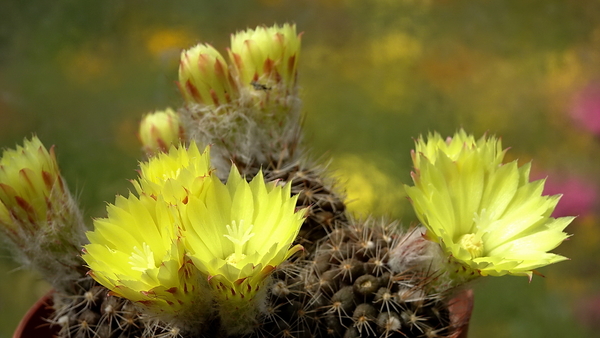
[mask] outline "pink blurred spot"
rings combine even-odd
[[[559,178],[562,176],[554,174],[547,178],[544,189],[544,195],[552,195],[561,194],[563,195],[555,209],[552,215],[553,217],[572,216],[582,216],[593,212],[594,205],[596,201],[598,192],[595,186],[578,177],[567,177]]]
[[[595,295],[590,297],[586,297],[578,301],[575,308],[575,314],[577,319],[585,326],[592,329],[596,330],[600,330],[600,295]]]
[[[584,89],[575,96],[572,108],[571,109],[571,115],[576,122],[582,127],[595,134],[600,134],[600,83],[592,83],[587,85]]]

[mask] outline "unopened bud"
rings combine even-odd
[[[139,133],[139,137],[145,152],[150,155],[160,152],[166,152],[172,144],[177,144],[181,142],[184,137],[184,130],[181,124],[179,116],[176,112],[169,108],[168,108],[163,111],[155,111],[144,116],[140,124]]]
[[[231,76],[226,62],[220,53],[213,47],[207,44],[199,44],[181,53],[179,72],[179,86],[185,100],[189,103],[193,102],[198,103],[217,106],[231,102],[237,93],[237,88]]]
[[[84,272],[79,255],[80,246],[86,241],[84,235],[86,228],[78,208],[60,174],[53,148],[48,151],[36,136],[29,140],[25,140],[24,145],[13,149],[5,150],[0,160],[0,231],[15,251],[16,258],[26,265],[34,268],[58,289],[68,288],[73,281],[83,277]]]
[[[291,88],[296,84],[297,64],[301,42],[301,35],[297,35],[295,26],[287,23],[280,27],[276,25],[269,27],[259,27],[234,34],[231,38],[231,47],[229,55],[241,83],[245,85],[251,85],[259,89],[268,90],[271,86],[282,82]]]

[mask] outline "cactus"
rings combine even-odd
[[[301,38],[292,24],[252,29],[232,35],[229,62],[211,45],[200,44],[182,53],[179,72],[179,87],[186,103],[176,112],[169,110],[145,116],[139,131],[148,160],[140,163],[140,177],[132,182],[135,191],[107,206],[108,217],[94,220],[95,228],[84,237],[85,225],[59,174],[53,151],[47,152],[38,140],[27,141],[24,148],[6,152],[0,163],[0,227],[22,259],[36,269],[62,265],[58,272],[44,274],[58,289],[53,298],[54,313],[48,323],[60,327],[58,337],[152,337],[156,338],[233,337],[455,337],[459,333],[451,298],[473,279],[486,275],[533,275],[535,268],[565,259],[548,252],[569,236],[562,231],[573,219],[549,217],[559,198],[540,195],[543,182],[529,182],[529,165],[502,164],[504,152],[496,138],[476,140],[461,130],[445,141],[435,133],[428,142],[418,139],[413,154],[415,186],[405,187],[422,225],[405,228],[398,221],[368,217],[358,220],[347,214],[342,192],[325,165],[311,160],[301,141],[301,101],[298,96],[297,69]],[[29,238],[42,239],[43,258],[26,243]]]

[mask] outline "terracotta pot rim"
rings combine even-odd
[[[449,338],[466,338],[468,335],[468,329],[473,309],[474,299],[474,293],[472,289],[465,289],[456,294],[449,302],[448,306],[450,314],[450,324],[453,330],[453,332]]]
[[[53,302],[52,299],[55,290],[51,289],[34,303],[25,314],[19,323],[13,334],[12,338],[20,338],[43,337],[45,336],[40,336],[41,331],[36,333],[37,330],[42,328],[42,326],[49,326],[49,323],[45,320],[52,311],[51,306]],[[44,330],[50,332],[55,332],[53,331]]]

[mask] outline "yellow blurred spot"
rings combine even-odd
[[[402,32],[391,32],[376,39],[371,42],[370,51],[371,62],[375,66],[385,66],[391,64],[396,64],[399,62],[405,62],[417,59],[421,54],[422,50],[420,41]]]
[[[337,49],[331,45],[320,43],[322,44],[315,44],[304,46],[302,46],[302,51],[301,58],[303,61],[302,67],[313,70],[322,70],[322,65],[327,65],[338,71],[341,69],[347,68],[348,58],[347,58],[344,50]]]
[[[572,49],[565,52],[555,53],[548,53],[545,61],[547,72],[545,82],[546,96],[548,100],[548,105],[553,112],[555,112],[557,123],[563,123],[564,112],[569,110],[574,93],[582,89],[588,81],[588,69],[584,69],[584,66],[579,58],[580,51]]]
[[[99,51],[94,48],[85,48],[73,51],[63,51],[60,55],[59,61],[63,68],[66,76],[68,79],[77,84],[88,84],[92,82],[96,82],[99,78],[105,77],[109,73],[110,63],[110,58],[106,57],[105,52]]]
[[[458,87],[461,82],[472,81],[472,76],[477,73],[479,64],[482,62],[482,55],[478,51],[468,48],[467,46],[455,44],[456,45],[444,46],[433,48],[421,59],[419,66],[419,71],[435,86],[446,93],[450,93]]]
[[[281,0],[260,0],[261,5],[270,6],[272,7],[279,6],[283,5],[283,1]]]
[[[544,280],[547,284],[547,289],[560,293],[569,295],[571,299],[576,299],[587,296],[590,290],[594,289],[592,280],[581,278],[581,276],[576,276],[565,273],[560,274],[553,272],[550,275],[547,271],[543,273],[547,278]]]
[[[315,59],[314,64],[328,64],[333,65],[342,77],[349,79],[364,88],[377,104],[384,106],[395,106],[406,92],[407,81],[401,81],[409,76],[416,62],[420,59],[422,52],[422,45],[420,41],[402,31],[395,30],[386,34],[378,35],[375,39],[354,41],[343,48],[335,48],[331,46],[314,46],[304,52],[302,58],[306,60],[305,64],[311,64],[311,60]],[[347,55],[353,55],[349,59]]]
[[[584,85],[586,81],[582,78],[583,72],[582,66],[577,55],[577,51],[573,50],[567,50],[569,51],[558,53],[549,53],[546,57],[545,61],[547,70],[547,88],[553,93],[560,93],[571,88]]]
[[[373,163],[354,155],[349,154],[338,157],[333,161],[332,166],[341,182],[345,188],[347,206],[349,211],[358,216],[365,216],[369,214],[390,215],[400,215],[406,206],[404,191],[401,184],[395,181],[383,172]]]
[[[382,14],[386,14],[390,12],[388,11],[398,10],[398,6],[404,4],[410,4],[408,5],[427,7],[431,6],[432,2],[437,0],[373,0],[369,2],[369,3],[375,13]],[[364,0],[352,0],[346,1],[349,5],[353,5],[357,4],[362,5],[364,2]]]
[[[182,30],[172,29],[164,29],[150,33],[146,41],[146,48],[152,55],[158,58],[164,57],[166,54],[170,54],[174,53],[178,57],[181,50],[191,45],[194,41],[188,33]]]
[[[579,245],[580,245],[579,250],[586,252],[597,249],[598,245],[600,242],[600,228],[597,216],[591,214],[586,216],[577,218],[575,222],[572,227],[572,231],[576,231],[575,235]]]
[[[591,214],[585,216],[579,217],[565,230],[573,234],[573,238],[564,244],[560,253],[570,258],[573,261],[566,265],[561,264],[550,270],[543,272],[548,278],[545,279],[549,289],[570,295],[571,299],[578,299],[589,296],[590,290],[595,290],[597,282],[597,273],[591,272],[586,266],[594,268],[598,250],[598,243],[600,243],[600,229],[598,216]]]
[[[7,138],[13,135],[22,135],[27,133],[27,126],[30,121],[27,121],[25,117],[15,108],[12,102],[11,103],[12,93],[7,91],[0,94],[0,132],[2,136]],[[0,78],[2,78],[2,74],[0,74]]]
[[[420,41],[401,31],[395,31],[382,35],[371,41],[366,50],[367,50],[365,63],[370,67],[354,67],[365,73],[359,75],[358,79],[363,86],[370,94],[374,101],[379,105],[388,107],[396,105],[407,92],[406,86],[411,83],[401,80],[408,78],[415,63],[419,60],[422,53],[422,46]]]
[[[137,119],[129,118],[125,118],[117,121],[113,126],[113,134],[115,138],[115,143],[119,149],[128,154],[135,157],[140,155],[141,151],[140,142],[137,135],[138,121]]]

